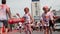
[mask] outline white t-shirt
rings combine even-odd
[[[49,20],[53,20],[53,13],[51,12],[46,12],[48,13],[43,13],[41,17],[41,20],[45,21],[44,22],[44,26],[49,26]]]
[[[3,5],[0,5],[0,20],[7,20],[6,8],[10,8],[5,4],[1,4]]]

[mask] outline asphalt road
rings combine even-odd
[[[14,31],[12,32],[8,32],[8,34],[26,34],[24,32],[20,33],[18,31]],[[39,32],[35,31],[33,31],[32,34],[44,34],[44,32],[40,31]],[[54,31],[56,32],[51,33],[54,34],[60,34],[60,32]]]

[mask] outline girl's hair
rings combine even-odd
[[[2,0],[2,4],[6,4],[6,0]]]
[[[24,7],[24,11],[26,11],[26,9],[30,10],[29,9],[27,6],[25,9]]]

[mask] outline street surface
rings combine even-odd
[[[20,31],[15,30],[11,32],[8,32],[8,34],[26,34],[24,32],[20,33],[18,32]],[[44,32],[40,31],[36,32],[38,31],[33,31],[32,34],[44,34]],[[54,31],[56,32],[51,33],[54,34],[60,34],[60,32]],[[5,34],[4,32],[3,34]]]

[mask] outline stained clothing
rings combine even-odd
[[[8,20],[7,16],[6,9],[9,8],[6,4],[2,4],[1,6],[0,4],[0,21],[2,24],[0,24],[1,25],[3,25],[4,24],[5,27],[7,27],[7,18]],[[2,27],[3,26],[1,26],[1,27]]]
[[[48,12],[47,13],[43,13],[41,17],[41,20],[45,21],[44,22],[44,26],[49,26],[49,20],[53,20],[53,16],[52,13]]]
[[[7,20],[6,8],[8,8],[8,6],[4,4],[3,6],[3,4],[1,5],[0,6],[0,20]]]

